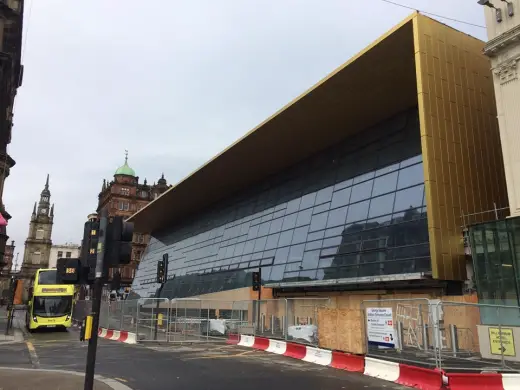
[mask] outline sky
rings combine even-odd
[[[124,162],[124,151],[129,150],[129,164],[140,178],[154,182],[164,173],[168,183],[175,184],[202,164],[322,78],[413,12],[380,0],[156,0],[152,2],[137,0],[97,0],[81,1],[59,0],[25,0],[23,51],[24,79],[16,97],[12,141],[7,152],[17,161],[4,185],[4,204],[12,216],[7,231],[22,259],[32,209],[44,186],[46,175],[50,174],[51,201],[56,204],[52,240],[54,244],[80,243],[87,215],[95,210],[103,179],[112,179],[114,171]],[[484,26],[484,10],[473,0],[395,0],[410,7]],[[475,37],[486,40],[485,29],[437,18],[443,22]]]

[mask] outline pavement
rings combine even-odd
[[[97,378],[96,389],[137,390],[178,389],[201,390],[241,390],[246,387],[250,390],[284,390],[291,388],[322,390],[346,389],[351,390],[402,390],[406,387],[363,375],[311,364],[301,361],[248,348],[222,343],[169,344],[145,343],[130,345],[107,340],[98,339],[96,370]],[[80,332],[70,329],[66,331],[40,331],[25,334],[25,341],[0,344],[0,390],[25,389],[45,390],[49,389],[82,389],[88,343],[78,341]]]

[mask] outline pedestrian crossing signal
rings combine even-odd
[[[261,272],[259,271],[257,271],[252,273],[252,287],[253,291],[259,291],[261,287]]]

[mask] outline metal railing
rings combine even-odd
[[[318,329],[318,309],[329,304],[329,298],[288,298],[261,300],[232,301],[191,298],[176,299],[156,298],[102,302],[100,312],[100,327],[135,332],[140,342],[157,341],[173,343],[223,341],[231,334],[248,334],[293,341],[317,346],[319,342]],[[78,301],[74,307],[73,319],[81,322],[90,311],[92,301]]]
[[[402,362],[407,362],[426,367],[434,367],[441,370],[501,371],[520,372],[520,345],[515,340],[515,336],[520,341],[520,307],[435,300],[425,298],[417,299],[364,300],[361,305],[365,327],[364,331],[367,355]]]

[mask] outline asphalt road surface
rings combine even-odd
[[[357,374],[311,364],[285,357],[241,347],[222,344],[194,344],[190,345],[152,344],[129,345],[100,339],[98,345],[96,373],[120,381],[135,390],[178,389],[195,390],[242,390],[246,388],[253,390],[285,390],[291,388],[320,390],[345,389],[352,390],[405,389],[405,387]],[[19,351],[23,354],[13,363],[24,366],[31,365],[36,368],[84,371],[88,344],[79,341],[79,332],[72,330],[61,332],[37,332],[29,335],[26,348],[33,352]],[[21,345],[17,344],[11,347],[20,349]],[[3,356],[0,352],[0,363]]]

